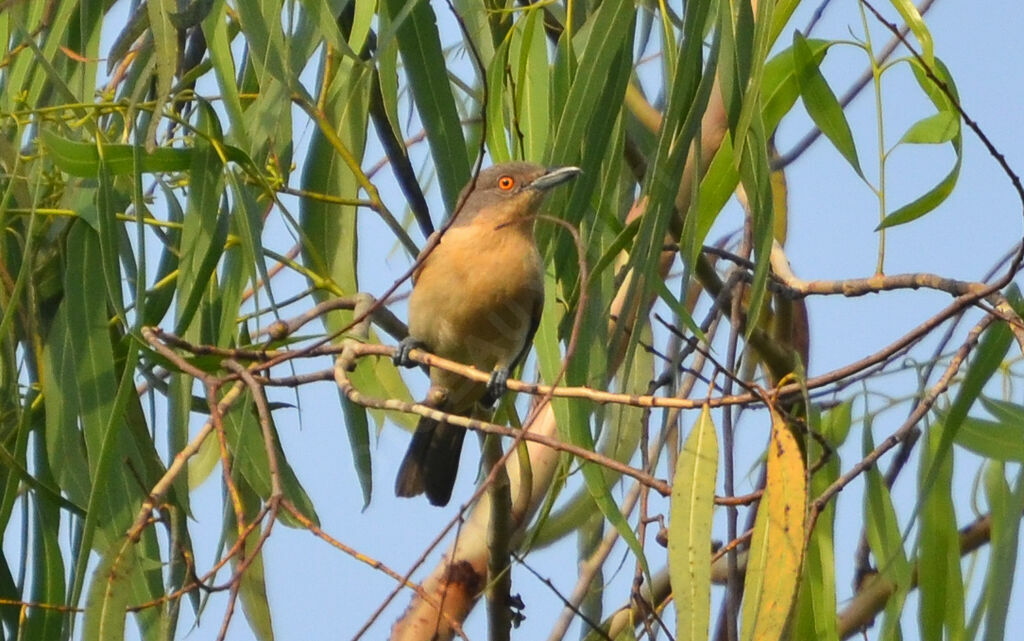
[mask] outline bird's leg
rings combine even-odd
[[[493,370],[487,385],[486,392],[480,400],[481,405],[486,408],[490,408],[504,395],[507,390],[507,381],[509,377],[509,371],[507,367],[498,367]]]
[[[408,335],[406,338],[402,339],[397,347],[397,350],[392,360],[396,366],[410,368],[418,364],[410,358],[409,354],[412,349],[426,349],[424,343]]]

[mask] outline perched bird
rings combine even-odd
[[[402,341],[395,359],[396,364],[411,366],[408,351],[418,347],[442,357],[492,372],[489,384],[470,381],[458,375],[431,367],[431,385],[425,404],[443,411],[471,417],[478,406],[488,408],[504,394],[507,377],[526,355],[539,322],[543,304],[543,266],[533,235],[534,217],[548,190],[577,176],[581,171],[575,167],[545,168],[534,163],[509,162],[487,168],[461,192],[456,218],[413,275],[413,289],[409,306],[409,337]],[[442,506],[448,504],[457,473],[465,428],[421,417],[396,478],[395,495],[407,497],[425,493],[432,504]]]

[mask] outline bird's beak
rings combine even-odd
[[[544,191],[561,184],[578,176],[583,171],[579,168],[574,166],[565,166],[550,169],[539,177],[534,180],[529,184],[529,188],[537,190]]]

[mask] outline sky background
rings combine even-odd
[[[325,532],[403,574],[454,514],[455,506],[471,494],[479,452],[475,438],[469,437],[452,503],[443,510],[421,500],[400,500],[392,496],[393,478],[410,435],[389,421],[373,443],[373,501],[364,510],[334,386],[324,382],[278,398],[297,407],[277,412],[277,424],[288,458],[317,507]],[[925,18],[934,37],[936,54],[947,64],[956,80],[964,109],[976,120],[1014,168],[1024,172],[1024,142],[1021,131],[1024,8],[1013,0],[967,3],[939,0]],[[1010,184],[971,133],[965,132],[964,161],[957,189],[938,211],[888,234],[886,273],[926,271],[969,280],[978,279],[1021,235],[1023,213]],[[787,251],[795,272],[806,280],[871,276],[876,258],[877,201],[827,141],[821,139],[787,170],[790,224]],[[394,586],[393,580],[303,532],[278,525],[263,554],[277,639],[350,638]],[[912,328],[946,304],[949,297],[933,292],[901,292],[851,299],[823,297],[808,300],[812,333],[810,375],[825,372],[872,352]],[[888,168],[889,211],[919,195],[946,174],[954,160],[949,145],[901,149],[892,154]],[[411,262],[370,212],[361,216],[361,288],[380,295]],[[933,112],[906,70],[886,74],[883,103],[888,143],[896,141],[909,124]],[[840,607],[851,594],[852,557],[861,529],[859,479],[838,497],[837,558]],[[513,638],[544,638],[561,608],[560,600],[523,568],[513,569],[513,589],[526,599],[526,620]],[[218,479],[199,488],[193,503],[197,531],[209,531],[209,538],[195,537],[200,568],[210,565],[219,535],[221,492]],[[531,553],[526,561],[567,595],[575,583],[576,543],[573,536],[553,547]],[[869,88],[847,110],[867,176],[877,176],[874,100]],[[763,416],[753,412],[737,427],[739,492],[748,491],[756,475],[747,473],[762,450],[768,425]],[[833,0],[814,33],[815,37],[846,39],[864,34],[854,0]],[[864,53],[852,47],[833,47],[822,69],[838,95],[867,67]],[[977,460],[957,449],[957,520],[963,525],[974,519],[970,502]],[[608,586],[607,610],[615,609],[628,594],[634,563],[619,545],[611,558],[624,561]],[[799,106],[783,122],[776,141],[783,154],[810,129],[810,122]],[[187,639],[213,639],[217,634],[226,599],[223,594],[212,597],[199,625]],[[409,602],[409,591],[396,598],[364,638],[381,639]],[[375,178],[387,205],[398,213],[406,206],[387,169]],[[878,442],[903,421],[907,408],[903,405],[879,416],[873,427]],[[893,491],[901,516],[910,511],[917,483],[908,472]],[[789,46],[793,29],[806,25],[816,5],[804,3],[780,38],[779,47]],[[844,470],[859,458],[860,427],[858,423],[840,454]],[[434,3],[446,41],[461,39],[444,2]],[[734,201],[710,237],[734,229],[743,215]],[[312,128],[296,129],[296,186]],[[465,626],[470,639],[485,638],[486,622],[479,608]],[[1008,631],[1024,627],[1024,600],[1012,600]],[[267,228],[268,243],[287,249],[294,240],[282,229]],[[237,614],[227,637],[233,640],[251,639],[249,628]],[[403,374],[416,394],[425,390],[425,377],[416,369]],[[274,285],[278,295],[305,285],[286,275]],[[888,31],[871,21],[876,50],[889,40]],[[907,639],[917,639],[916,618],[908,613],[903,629]],[[362,166],[370,167],[384,154],[371,143]],[[427,196],[436,218],[444,210],[435,187]],[[414,578],[423,578],[438,561],[438,548]],[[661,547],[648,547],[653,566],[662,566]],[[426,145],[413,148],[414,166],[425,159]],[[892,377],[894,389],[910,390],[905,377]],[[718,537],[724,538],[722,514],[715,515]],[[1009,401],[1024,402],[1018,389],[1009,390]],[[104,51],[120,26],[111,24]],[[683,428],[688,431],[696,416],[683,416]],[[650,511],[667,510],[667,503],[655,501]],[[405,319],[404,303],[392,308]],[[326,359],[310,368],[330,367]],[[566,638],[579,635],[575,625]],[[418,131],[414,121],[405,133]],[[467,64],[464,54],[455,64]]]

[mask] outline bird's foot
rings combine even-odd
[[[492,371],[490,378],[488,382],[486,391],[480,402],[484,407],[489,408],[502,398],[507,390],[507,381],[509,377],[509,369],[502,367]]]
[[[392,359],[394,364],[399,367],[411,368],[418,364],[410,358],[409,353],[414,349],[423,349],[426,347],[422,342],[411,337],[406,337],[400,341],[395,354]]]

